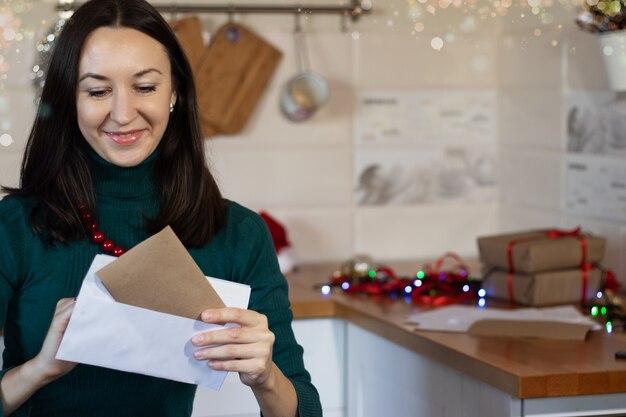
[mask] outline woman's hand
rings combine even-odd
[[[235,308],[208,309],[202,313],[201,317],[204,322],[216,324],[236,323],[242,326],[201,333],[196,335],[192,338],[193,345],[205,347],[195,351],[195,358],[201,360],[208,360],[208,364],[212,369],[238,372],[243,383],[251,387],[260,387],[267,384],[272,384],[272,379],[274,368],[272,360],[272,351],[275,337],[268,327],[267,317],[255,311]]]
[[[64,298],[59,300],[50,326],[41,350],[37,356],[32,360],[37,370],[41,372],[43,380],[50,382],[64,375],[72,370],[76,365],[76,363],[66,361],[58,360],[55,357],[68,324],[76,302],[76,298]]]

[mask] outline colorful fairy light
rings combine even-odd
[[[342,264],[341,269],[333,274],[330,282],[325,284],[332,288],[336,286],[348,293],[361,293],[374,296],[381,295],[395,299],[401,296],[410,297],[412,301],[419,303],[431,303],[435,305],[443,305],[463,302],[476,295],[481,282],[470,280],[470,276],[465,266],[457,255],[450,253],[446,253],[431,267],[424,268],[416,272],[413,278],[398,277],[391,268],[383,266],[374,267],[372,259],[364,255],[360,255]],[[451,270],[445,271],[441,268],[444,258],[453,257],[458,264]],[[366,269],[357,267],[364,263],[369,264]]]
[[[331,291],[331,289],[330,285],[324,285],[321,287],[321,291],[323,295],[329,295]]]

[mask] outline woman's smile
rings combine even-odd
[[[104,133],[113,141],[117,144],[123,146],[130,146],[136,143],[141,138],[143,133],[144,133],[145,129],[140,129],[142,130],[138,130],[123,132],[109,132],[105,131]]]

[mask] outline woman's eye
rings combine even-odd
[[[144,94],[150,93],[156,91],[156,86],[137,86],[136,89],[139,93]]]
[[[90,97],[99,98],[105,97],[108,93],[108,90],[104,90],[92,90],[88,91],[88,93]]]

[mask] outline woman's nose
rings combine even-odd
[[[133,121],[136,116],[137,112],[135,100],[130,93],[119,91],[114,94],[110,116],[113,121],[120,125],[126,125]]]

